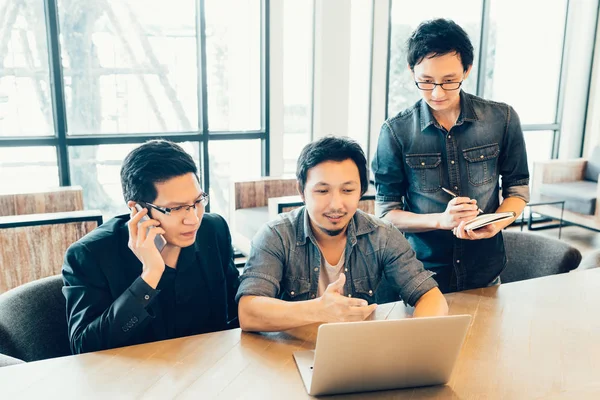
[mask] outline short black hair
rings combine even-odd
[[[345,137],[326,136],[305,146],[301,152],[297,161],[296,177],[299,185],[300,193],[304,192],[308,171],[319,164],[328,161],[334,161],[339,162],[351,159],[356,165],[359,172],[361,187],[361,195],[367,191],[368,187],[368,174],[367,161],[364,153],[360,145],[355,141],[349,138]]]
[[[474,56],[474,49],[467,33],[457,24],[452,20],[440,18],[422,22],[411,35],[407,43],[407,61],[411,70],[427,56],[434,57],[440,56],[451,53],[456,53],[459,55],[465,72],[473,64]]]
[[[125,158],[120,173],[122,190],[125,201],[146,202],[152,202],[157,196],[156,183],[164,182],[172,178],[193,172],[198,180],[198,169],[192,157],[178,144],[165,140],[151,140],[132,150]]]

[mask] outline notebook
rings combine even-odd
[[[486,214],[482,214],[465,224],[465,230],[475,230],[493,223],[503,221],[514,218],[516,216],[515,212],[509,211],[511,212],[506,212]]]

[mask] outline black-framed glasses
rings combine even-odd
[[[433,91],[436,86],[440,86],[443,90],[448,91],[457,90],[462,86],[463,81],[458,82],[447,82],[441,83],[425,82],[421,82],[415,81],[416,86],[423,91]]]
[[[186,213],[192,208],[196,209],[200,204],[204,206],[208,205],[209,199],[209,195],[206,193],[202,193],[198,199],[192,204],[188,205],[183,205],[171,208],[158,206],[151,203],[145,202],[143,203],[146,205],[166,215],[179,215],[183,216]]]

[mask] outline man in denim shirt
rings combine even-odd
[[[426,272],[403,235],[390,224],[357,210],[360,198],[368,188],[367,164],[363,151],[357,143],[347,138],[327,137],[305,146],[299,158],[297,170],[298,188],[305,205],[265,225],[255,236],[236,297],[239,302],[239,318],[241,329],[249,331],[280,331],[316,322],[359,321],[368,317],[375,310],[374,296],[383,275],[406,302],[415,306],[414,316],[443,315],[447,314],[447,304],[430,272]]]
[[[501,230],[513,221],[500,222],[472,231],[464,230],[465,223],[477,216],[479,207],[486,213],[512,211],[519,216],[529,199],[529,176],[524,139],[518,116],[511,106],[486,100],[460,91],[461,84],[468,77],[473,61],[473,48],[465,31],[452,21],[439,19],[422,23],[411,36],[408,42],[408,65],[423,98],[414,105],[386,121],[382,127],[375,156],[372,163],[377,191],[376,213],[390,221],[403,232],[427,269],[435,272],[442,293],[480,287],[497,283],[506,261]],[[503,199],[500,203],[499,181],[501,175]],[[442,187],[456,194],[453,199]]]

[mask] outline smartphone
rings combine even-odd
[[[162,251],[166,245],[166,241],[162,235],[160,234],[159,234],[155,236],[154,242],[159,252],[163,252]],[[144,221],[146,221],[150,219],[148,215],[146,214],[141,218],[140,223]],[[136,204],[135,207],[138,212],[143,210],[143,208],[138,204]],[[149,227],[148,231],[151,229]]]

